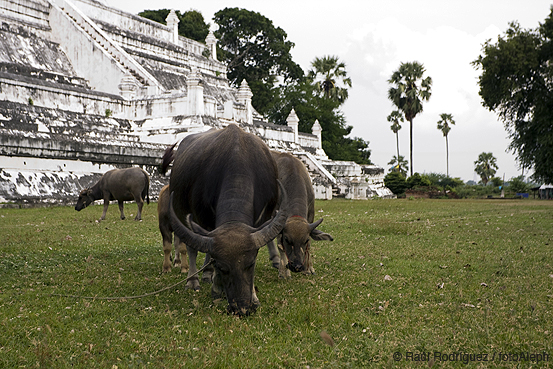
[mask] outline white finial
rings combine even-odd
[[[178,29],[179,19],[174,9],[171,9],[170,13],[169,14],[166,19],[167,26],[171,29],[171,35],[172,39],[171,41],[176,44],[178,44]]]
[[[216,47],[217,43],[217,40],[212,31],[210,29],[208,36],[207,36],[205,41],[210,51],[211,57],[212,59],[217,60],[217,51]]]

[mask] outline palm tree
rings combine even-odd
[[[496,158],[494,157],[492,153],[486,153],[484,152],[479,155],[478,160],[474,162],[475,166],[475,171],[481,178],[481,179],[485,186],[489,181],[495,174],[498,167],[496,162]]]
[[[407,172],[409,168],[408,161],[405,160],[404,156],[398,155],[400,156],[393,156],[391,161],[387,164],[392,166],[391,172],[399,172],[405,176],[406,176]]]
[[[451,125],[455,125],[452,114],[448,114],[444,113],[440,115],[440,119],[437,123],[437,128],[442,131],[444,138],[445,136],[446,142],[446,166],[447,170],[446,174],[448,178],[449,176],[449,165],[448,142],[448,133],[449,133],[451,129]]]
[[[391,122],[392,124],[390,128],[396,135],[397,157],[398,158],[400,157],[399,148],[399,138],[398,133],[401,128],[400,122],[403,124],[404,120],[403,116],[400,111],[396,110],[394,110],[387,118],[388,122]]]
[[[312,63],[312,68],[307,75],[315,82],[315,86],[320,92],[322,96],[342,104],[348,97],[348,92],[347,87],[352,87],[352,81],[347,75],[345,63],[339,61],[337,56],[325,56],[321,58],[316,58]]]
[[[422,78],[425,71],[424,65],[417,62],[401,63],[399,69],[393,73],[388,82],[396,87],[391,87],[388,92],[388,97],[398,109],[404,114],[405,118],[410,124],[410,167],[411,175],[413,175],[413,121],[414,117],[423,111],[422,101],[428,101],[431,95],[431,89],[432,81],[431,77]]]

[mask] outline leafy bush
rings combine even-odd
[[[420,175],[419,173],[414,173],[412,176],[407,179],[407,184],[408,188],[412,188],[426,186],[430,186],[431,182],[429,178],[424,175]]]
[[[384,180],[385,186],[389,188],[395,195],[403,194],[408,186],[405,177],[401,172],[390,172],[385,176]]]
[[[524,193],[529,192],[531,185],[529,184],[524,182],[524,177],[522,176],[517,176],[519,177],[514,177],[510,179],[508,189],[514,193]]]

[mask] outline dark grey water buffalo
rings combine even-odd
[[[164,259],[162,272],[169,272],[171,269],[171,256],[173,237],[173,229],[171,225],[170,212],[170,196],[169,185],[165,185],[160,192],[158,200],[158,216],[159,228],[162,235],[163,243]],[[186,252],[186,245],[180,241],[179,237],[175,235],[174,240],[175,256],[173,264],[181,267],[181,272],[184,273],[188,271],[188,260]]]
[[[114,169],[107,172],[101,178],[95,185],[80,192],[78,200],[75,206],[75,210],[80,211],[95,201],[95,200],[104,199],[104,206],[101,220],[105,219],[110,200],[117,200],[121,214],[121,220],[125,219],[124,210],[124,201],[130,201],[134,200],[138,206],[138,211],[135,220],[141,220],[141,216],[144,200],[149,204],[149,187],[150,181],[147,172],[140,168],[134,167],[123,169]]]
[[[281,233],[277,237],[280,256],[279,277],[288,279],[291,275],[289,271],[315,274],[309,251],[312,240],[333,240],[332,236],[317,229],[323,220],[322,218],[314,222],[314,207],[315,197],[310,177],[305,167],[301,161],[292,155],[273,151],[272,155],[277,165],[279,177],[286,191],[289,204],[287,211],[289,216]],[[269,250],[274,250],[274,241],[270,241]]]
[[[226,295],[228,303],[228,312],[243,315],[254,312],[259,303],[254,286],[254,270],[259,249],[280,233],[286,219],[286,209],[282,209],[272,218],[279,201],[279,188],[285,198],[284,190],[278,184],[277,168],[269,150],[259,137],[245,132],[236,125],[232,124],[225,128],[188,136],[181,142],[175,156],[170,180],[172,221],[174,232],[187,244],[190,265],[189,276],[196,272],[196,251],[208,253],[214,260],[215,272],[213,276],[212,296],[215,300]],[[189,288],[199,289],[198,279],[194,278],[187,283]]]

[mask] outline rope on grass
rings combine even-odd
[[[181,284],[186,282],[194,277],[204,270],[210,265],[214,263],[213,259],[208,263],[204,265],[204,266],[195,273],[187,278],[172,285],[153,292],[141,295],[132,296],[116,297],[107,297],[85,296],[76,295],[56,294],[50,294],[50,296],[55,296],[73,298],[77,298],[99,300],[122,300],[143,298],[149,296],[155,295],[167,290],[175,287]]]

